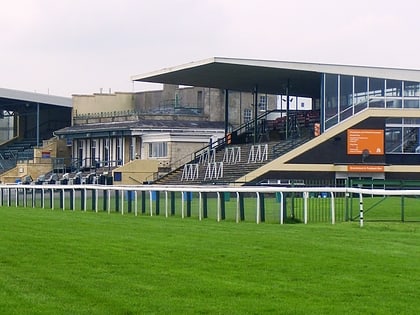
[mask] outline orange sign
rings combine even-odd
[[[384,131],[379,129],[347,129],[347,154],[352,155],[361,155],[364,150],[368,150],[370,155],[384,155]]]
[[[372,173],[379,172],[383,173],[384,171],[384,166],[382,165],[348,165],[347,167],[347,171],[349,172]]]

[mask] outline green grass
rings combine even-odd
[[[290,225],[220,222],[210,219],[199,221],[195,218],[156,217],[86,212],[1,207],[0,212],[0,314],[418,314],[420,310],[418,299],[418,284],[420,280],[420,253],[418,249],[420,230],[419,223],[385,223],[371,222],[361,229],[356,222],[335,224],[288,224]]]

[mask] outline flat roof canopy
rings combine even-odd
[[[0,88],[0,110],[11,111],[21,113],[27,111],[29,106],[35,104],[64,107],[67,108],[72,108],[72,98],[63,97],[37,93],[22,91],[10,89]]]
[[[289,94],[316,98],[320,97],[321,78],[323,73],[329,73],[393,79],[416,81],[420,82],[420,71],[416,70],[338,65],[306,63],[225,58],[215,57],[208,59],[186,64],[132,77],[132,81],[137,81],[181,85],[227,89],[237,91],[252,92],[257,85],[259,93],[278,94],[285,95],[289,85]]]

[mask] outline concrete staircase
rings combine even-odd
[[[232,145],[225,146],[223,149],[209,153],[199,158],[156,180],[153,184],[168,185],[180,184],[187,185],[214,184],[229,184],[233,183],[239,178],[269,162],[281,155],[309,140],[310,139],[302,139],[298,141],[294,140],[280,141],[263,143],[255,145],[250,144]]]

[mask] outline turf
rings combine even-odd
[[[418,299],[418,285],[420,278],[419,223],[370,222],[360,229],[357,222],[341,223],[334,225],[324,223],[288,225],[222,222],[211,219],[200,221],[194,218],[122,215],[117,213],[70,211],[7,207],[1,207],[0,215],[0,314],[418,314],[420,310]]]

